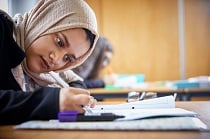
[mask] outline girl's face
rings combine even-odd
[[[90,42],[84,30],[82,29],[71,29],[67,30],[51,34],[43,36],[40,37],[31,44],[26,50],[26,63],[29,69],[30,70],[35,73],[43,73],[51,71],[53,71],[65,68],[74,64],[76,61],[87,53],[90,47]]]

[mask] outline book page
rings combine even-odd
[[[126,103],[111,105],[98,105],[95,107],[91,109],[94,114],[99,113],[113,113],[117,115],[124,116],[124,118],[116,119],[122,121],[131,120],[135,120],[139,119],[155,117],[176,116],[196,116],[196,113],[191,111],[189,111],[179,108],[175,108],[175,101],[173,96],[164,96],[166,97],[162,97],[151,99],[140,101]]]
[[[175,108],[175,100],[173,96],[171,95],[172,96],[167,96],[161,97],[145,100],[132,102],[119,104],[111,105],[97,105],[93,108],[91,109],[94,110],[114,110],[131,109],[149,109],[153,108],[151,109],[160,108]]]
[[[97,113],[101,112],[106,113],[113,113],[117,115],[122,115],[126,117],[122,118],[116,119],[116,121],[121,121],[136,120],[148,118],[163,117],[177,117],[184,116],[195,117],[197,114],[194,112],[179,108],[160,108],[155,109],[128,109],[112,110],[99,110],[101,111],[96,110],[93,112]]]

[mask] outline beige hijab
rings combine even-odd
[[[93,11],[84,0],[40,0],[38,4],[29,12],[24,15],[23,17],[19,15],[15,16],[16,25],[15,34],[16,40],[23,50],[25,50],[29,47],[31,43],[39,37],[44,35],[61,31],[68,29],[75,28],[85,28],[89,30],[96,35],[93,46],[89,52],[79,61],[73,65],[72,65],[66,69],[62,69],[56,72],[61,72],[62,77],[68,82],[74,81],[79,79],[77,75],[69,69],[76,67],[83,63],[92,52],[95,46],[96,42],[98,38],[96,17]],[[21,86],[24,91],[25,89],[25,81],[23,73],[20,72],[24,70],[30,78],[32,78],[38,85],[43,86],[60,86],[56,85],[56,81],[47,73],[37,74],[29,70],[26,64],[26,61],[24,60],[21,66],[16,67],[18,68],[13,69],[13,73],[16,79]]]

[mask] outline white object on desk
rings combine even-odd
[[[118,119],[118,121],[121,120],[121,121],[130,120],[134,120],[138,119],[154,117],[171,116],[189,116],[193,117],[197,115],[195,112],[190,111],[179,108],[175,108],[175,103],[174,96],[170,95],[172,96],[168,96],[156,98],[145,100],[132,102],[128,103],[124,103],[112,105],[97,105],[96,107],[92,108],[91,108],[94,113],[113,113],[117,115],[123,115],[126,117],[124,118]]]
[[[175,103],[174,96],[171,95],[169,96],[160,97],[156,98],[148,99],[140,101],[136,101],[127,103],[124,103],[112,105],[97,105],[93,108],[90,109],[95,110],[108,110],[125,109],[148,109],[153,108],[151,109],[158,108],[175,108]]]

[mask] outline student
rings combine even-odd
[[[98,39],[96,18],[94,13],[84,0],[40,0],[38,4],[29,12],[23,16],[16,16],[14,22],[12,20],[5,12],[0,11],[0,124],[16,124],[30,120],[43,120],[56,119],[59,111],[75,110],[83,114],[85,111],[82,106],[87,105],[93,108],[96,102],[94,98],[90,96],[89,91],[81,88],[85,87],[78,79],[69,69],[77,66],[83,62],[92,52]],[[68,70],[68,74],[68,78],[64,78],[72,86],[68,88],[60,88],[59,84],[47,73],[50,71],[60,72],[63,78],[65,76],[65,71]],[[73,74],[69,77],[69,73]]]
[[[101,71],[106,67],[107,67],[112,57],[113,51],[112,45],[111,44],[105,37],[101,36],[100,36],[96,44],[96,46],[91,56],[81,65],[73,70],[73,71],[84,79],[84,83],[86,84],[87,88],[101,88],[105,86],[105,82],[100,78]]]

